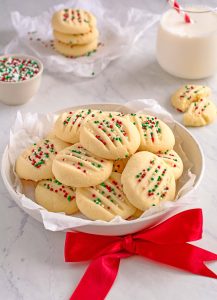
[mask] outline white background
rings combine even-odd
[[[65,264],[63,257],[64,233],[55,233],[46,231],[43,226],[22,212],[11,199],[0,179],[0,299],[19,300],[61,300],[68,299],[88,264]],[[172,92],[187,81],[175,78],[165,73],[158,65],[155,58],[155,43],[157,26],[154,26],[137,44],[126,56],[114,62],[98,77],[90,79],[61,79],[45,72],[39,92],[30,103],[18,108],[23,112],[44,112],[55,111],[75,104],[104,103],[114,102],[121,103],[138,98],[155,98],[163,106],[171,112],[177,120],[181,121],[181,115],[171,107],[169,99]],[[217,280],[201,277],[149,261],[139,257],[133,257],[122,261],[117,279],[107,298],[111,300],[123,299],[150,300],[183,300],[198,299],[210,300],[217,299]],[[216,176],[217,161],[216,157],[217,149],[217,122],[204,128],[189,129],[199,141],[204,151],[206,167],[203,180],[195,195],[200,199],[204,214],[204,239],[197,244],[217,253],[217,199]],[[0,51],[13,38],[14,34],[10,20],[10,11],[19,10],[22,14],[34,16],[47,9],[52,5],[61,1],[44,0],[40,1],[30,0],[26,1],[6,0],[0,0]],[[13,123],[18,107],[9,107],[0,103],[0,152],[1,156],[9,138],[9,129]],[[167,5],[164,0],[152,1],[145,0],[127,1],[122,0],[123,8],[133,5],[140,8],[144,7],[155,13],[161,13],[166,9]],[[196,82],[206,84],[211,87],[215,98],[217,94],[217,76]],[[104,4],[115,7],[117,1],[104,1]],[[212,268],[217,271],[217,263],[213,263]],[[206,3],[216,3],[216,1],[206,1]]]

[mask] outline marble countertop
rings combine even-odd
[[[87,79],[66,80],[50,75],[45,70],[39,92],[30,102],[23,106],[17,107],[10,107],[0,103],[0,152],[1,156],[9,138],[9,130],[12,125],[18,109],[22,112],[47,112],[54,111],[78,104],[98,103],[102,102],[107,103],[112,102],[123,103],[130,100],[141,98],[154,98],[164,107],[173,114],[176,120],[181,121],[181,115],[171,107],[169,99],[172,92],[186,81],[168,75],[157,64],[155,56],[155,42],[157,26],[153,26],[129,53],[115,62],[111,63],[105,71],[95,78]],[[19,300],[59,300],[68,299],[71,293],[79,281],[87,266],[86,262],[72,265],[64,263],[63,256],[63,249],[65,234],[61,232],[50,232],[44,229],[42,225],[27,215],[14,203],[3,184],[2,179],[0,181],[0,299]],[[117,279],[107,298],[111,300],[126,299],[173,300],[203,299],[210,300],[217,299],[217,280],[194,275],[149,261],[140,257],[134,257],[122,260]],[[196,244],[217,253],[217,198],[216,194],[217,140],[217,122],[211,125],[203,128],[190,129],[191,133],[198,139],[204,151],[205,157],[205,175],[195,194],[199,199],[204,215],[204,234],[202,240]],[[24,14],[36,15],[54,3],[59,3],[60,1],[45,0],[39,4],[32,0],[19,2],[14,0],[9,1],[1,0],[0,19],[0,50],[14,35],[9,15],[11,10],[19,10]],[[217,98],[217,76],[211,78],[194,82],[208,85],[213,89],[214,98]],[[126,5],[136,4],[140,8],[145,2],[150,10],[155,11],[160,8],[161,1],[150,6],[147,1],[133,1],[127,0]],[[217,263],[211,263],[212,270],[217,271]]]

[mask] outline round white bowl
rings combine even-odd
[[[21,105],[29,101],[37,92],[39,88],[41,80],[41,76],[43,71],[43,66],[42,62],[38,59],[34,57],[28,55],[20,54],[7,54],[9,55],[4,55],[0,56],[0,60],[4,57],[15,57],[23,59],[31,59],[36,61],[39,66],[39,70],[38,74],[37,74],[31,78],[23,81],[15,82],[6,82],[0,81],[0,101],[8,105]]]
[[[80,225],[70,230],[75,230],[88,233],[106,235],[124,235],[136,232],[142,229],[147,228],[161,222],[170,216],[187,208],[185,207],[181,206],[173,206],[153,215],[117,224],[113,224],[109,222],[101,224],[94,221],[87,225]],[[182,149],[187,155],[192,164],[191,172],[196,175],[193,188],[191,191],[186,193],[185,196],[189,195],[195,191],[199,184],[202,178],[204,170],[204,159],[202,149],[196,140],[186,128],[177,122],[175,122],[175,133],[183,140]],[[9,163],[8,146],[7,146],[3,154],[1,172],[4,183],[8,191],[15,202],[27,213],[40,222],[43,223],[42,216],[39,210],[32,210],[22,206],[17,193],[14,188],[14,179],[13,166]],[[125,109],[120,108],[120,105],[114,104],[100,104],[96,105],[91,105],[79,106],[71,108],[67,108],[57,113],[60,113],[67,110],[82,108],[89,108],[116,111],[120,110],[124,112],[130,112]],[[29,201],[33,201],[30,198]]]

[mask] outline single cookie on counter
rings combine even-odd
[[[66,185],[74,187],[86,187],[99,184],[108,178],[112,172],[113,162],[108,160],[102,159],[86,150],[81,144],[77,143],[65,149],[58,154],[54,159],[52,167],[52,171],[56,179]]]
[[[78,210],[75,198],[76,198],[75,193],[76,189],[68,186],[63,185],[63,184],[56,179],[54,178],[50,178],[50,179],[39,181],[35,190],[35,198],[37,203],[46,209],[51,212],[63,212],[67,214],[67,215],[71,215],[77,212],[78,212]]]
[[[161,158],[154,154],[146,151],[142,151],[135,154],[130,158],[121,176],[121,181],[123,185],[123,190],[131,204],[137,208],[143,211],[148,209],[153,206],[159,205],[162,201],[173,201],[175,197],[175,193],[176,189],[175,179],[173,173],[171,169]]]
[[[65,44],[74,45],[82,45],[91,43],[93,41],[98,39],[99,33],[97,29],[93,27],[94,28],[91,28],[89,32],[84,34],[67,34],[54,30],[53,33],[55,39]]]
[[[96,115],[94,118],[90,118],[82,125],[80,132],[80,143],[87,149],[91,152],[98,156],[106,159],[110,159],[114,160],[118,159],[125,158],[136,152],[140,144],[140,136],[138,131],[134,125],[126,118],[116,115],[112,113],[104,113]]]
[[[192,103],[187,111],[184,115],[183,117],[183,121],[185,126],[190,126],[195,127],[200,126],[204,126],[214,122],[215,119],[217,114],[217,110],[215,104],[209,99],[204,98],[202,99],[201,99],[197,102]]]
[[[70,145],[55,137],[48,137],[38,142],[33,144],[23,151],[16,161],[15,170],[19,178],[27,180],[37,181],[50,178],[53,176],[52,171],[52,161],[59,151],[69,146]]]
[[[142,114],[138,114],[132,113],[134,114],[126,115],[126,118],[131,120],[131,121],[136,127],[140,135],[140,141],[141,139],[140,145],[138,150],[141,151],[148,151],[156,153],[160,151],[165,151],[174,147],[175,143],[175,138],[173,133],[169,126],[162,121],[156,117],[148,115]]]
[[[124,219],[128,218],[135,213],[136,209],[137,208],[133,207],[127,199],[123,192],[121,184],[121,175],[117,173],[112,173],[110,177],[107,180],[96,186],[92,186],[87,188],[77,188],[76,193],[76,199],[77,205],[80,211],[87,217],[93,220],[101,220],[108,221],[112,220],[116,216],[120,216]]]
[[[88,109],[78,109],[80,110],[65,112],[63,113],[59,116],[54,125],[54,132],[58,138],[62,140],[73,144],[79,142],[80,130],[81,126],[85,120],[88,116],[94,117],[97,111],[96,110]]]
[[[183,112],[187,111],[187,110],[192,102],[196,102],[203,98],[207,98],[211,96],[211,89],[206,86],[189,84],[179,88],[172,96],[171,99],[172,105],[179,111]]]
[[[81,9],[73,9],[67,8],[69,9],[63,9],[58,11],[53,14],[52,21],[52,26],[54,30],[67,34],[84,34],[90,32],[91,28],[95,26],[96,26],[96,20],[94,16],[91,13]]]
[[[157,156],[161,157],[167,165],[171,167],[172,169],[172,171],[176,180],[181,177],[181,176],[183,172],[183,164],[182,160],[178,154],[173,150],[168,150],[164,152],[161,152],[157,153]]]
[[[54,42],[54,47],[56,51],[66,56],[73,57],[79,57],[92,52],[96,50],[98,45],[98,39],[94,39],[94,40],[87,44],[82,45],[66,44],[59,41],[55,39]]]

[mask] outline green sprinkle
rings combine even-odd
[[[62,185],[61,181],[60,183],[56,178],[54,181],[54,183],[56,183],[58,185]],[[51,180],[52,182],[52,179]]]
[[[71,150],[72,154],[73,153],[81,154],[81,151],[75,150]]]
[[[102,202],[100,198],[97,198],[93,200],[96,204],[101,205],[102,205]]]

